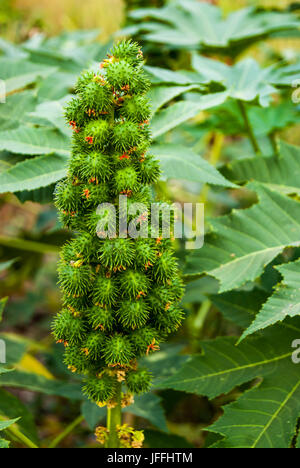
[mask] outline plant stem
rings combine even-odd
[[[67,426],[65,430],[55,438],[49,446],[48,448],[56,448],[64,438],[65,438],[84,420],[84,416],[80,416],[74,420],[71,424]]]
[[[244,102],[240,100],[236,101],[238,102],[244,121],[247,131],[249,138],[254,150],[257,155],[261,155],[261,151],[258,143],[253,129],[250,121],[248,115],[246,107]]]
[[[279,148],[278,143],[276,137],[276,133],[275,131],[269,134],[269,136],[270,142],[272,146],[274,153],[277,156],[279,156]]]
[[[116,400],[117,404],[114,408],[107,408],[107,428],[109,432],[108,439],[106,446],[106,448],[120,448],[120,441],[118,436],[117,427],[121,425],[122,421],[121,410],[121,390],[122,384],[118,383],[114,400]]]
[[[220,157],[221,157],[222,149],[224,143],[224,139],[225,139],[223,134],[219,132],[215,132],[213,142],[209,159],[209,163],[215,167],[219,161]],[[205,204],[207,201],[208,194],[209,190],[209,185],[205,184],[202,189],[201,193],[200,194],[200,201]]]
[[[5,429],[9,432],[19,440],[25,447],[30,448],[40,448],[28,438],[18,429],[16,425],[13,425]]]

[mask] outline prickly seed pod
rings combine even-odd
[[[101,73],[85,72],[80,76],[76,88],[77,97],[71,100],[65,112],[67,122],[73,130],[72,153],[67,178],[59,183],[55,192],[55,200],[61,222],[74,231],[75,237],[62,248],[58,270],[63,296],[64,309],[57,316],[53,324],[53,334],[56,340],[65,344],[64,360],[69,369],[85,376],[84,393],[92,400],[102,405],[116,398],[116,392],[120,385],[120,375],[129,392],[138,393],[149,390],[151,377],[148,371],[139,369],[137,359],[158,351],[161,342],[178,328],[183,317],[179,304],[183,289],[172,248],[172,240],[163,238],[159,226],[152,239],[153,231],[148,223],[151,218],[150,209],[153,197],[150,185],[156,182],[160,174],[159,165],[154,156],[148,154],[150,143],[149,119],[150,115],[150,105],[146,96],[149,83],[143,71],[143,56],[138,44],[131,41],[122,41],[115,46],[106,60],[101,63]],[[129,225],[122,226],[127,215],[128,222],[138,225],[146,221],[145,237],[132,238],[128,237]],[[120,208],[119,203],[125,199],[127,211]],[[134,207],[139,207],[135,216]]]
[[[105,332],[109,332],[113,329],[115,321],[114,314],[111,309],[97,305],[93,305],[95,306],[90,307],[87,313],[87,319],[90,325],[93,330],[100,330]]]
[[[133,347],[128,336],[122,335],[117,333],[107,338],[107,340],[103,350],[103,354],[105,359],[106,364],[112,366],[119,365],[121,366],[128,365],[133,358],[134,358]]]
[[[105,374],[100,377],[96,377],[88,379],[83,389],[84,394],[85,394],[92,400],[97,403],[106,401],[113,398],[116,384],[116,379],[106,374]]]
[[[149,317],[149,308],[147,303],[143,299],[135,300],[125,300],[123,301],[119,310],[117,314],[119,321],[122,325],[124,329],[130,329],[135,330],[133,329],[139,328],[146,324]]]
[[[52,331],[56,341],[61,342],[66,342],[69,344],[78,344],[82,342],[86,335],[86,326],[84,321],[80,318],[74,316],[71,311],[66,309],[59,313],[55,319],[52,326]]]
[[[152,374],[146,369],[141,368],[134,372],[129,372],[126,377],[126,387],[127,385],[129,391],[136,394],[140,394],[146,392],[148,392],[151,386]]]

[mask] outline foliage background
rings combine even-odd
[[[60,347],[54,344],[49,333],[51,319],[60,308],[60,297],[56,282],[56,265],[59,248],[71,234],[61,229],[52,202],[53,183],[64,175],[70,134],[61,117],[63,104],[73,90],[74,81],[81,70],[102,60],[113,36],[128,33],[142,42],[152,82],[154,151],[161,160],[164,176],[155,191],[161,198],[182,202],[205,202],[207,229],[205,248],[188,256],[181,243],[177,245],[178,258],[187,280],[187,292],[183,303],[187,316],[184,326],[162,351],[147,360],[156,377],[153,393],[137,399],[124,415],[126,423],[145,429],[146,446],[159,447],[256,446],[288,447],[297,445],[299,409],[299,366],[291,364],[291,342],[300,337],[299,312],[299,218],[300,168],[299,105],[292,103],[292,81],[299,78],[299,27],[274,32],[234,44],[208,46],[203,41],[182,45],[182,22],[176,20],[172,27],[179,36],[172,42],[148,37],[147,16],[137,10],[142,7],[154,7],[160,19],[163,0],[123,2],[119,0],[53,1],[3,0],[0,7],[0,78],[5,79],[9,93],[6,104],[0,104],[0,301],[1,336],[7,342],[7,363],[16,370],[5,374],[0,365],[0,419],[12,419],[12,425],[0,423],[4,438],[15,447],[31,446],[96,447],[92,429],[106,414],[82,399],[79,383],[62,365]],[[240,1],[198,2],[218,4],[225,14],[250,6],[281,10],[282,15],[297,15],[297,3],[285,0]],[[235,346],[239,336],[245,337],[254,334]],[[237,22],[237,31],[243,31],[245,24]],[[227,215],[234,209],[232,216],[215,220],[219,215]],[[241,260],[237,267],[232,262],[236,256]],[[249,116],[248,127],[241,111]],[[159,19],[158,35],[164,25]],[[248,79],[242,83],[243,70]],[[254,134],[249,133],[249,121]]]

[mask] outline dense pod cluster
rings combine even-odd
[[[118,211],[120,194],[125,195],[128,205],[141,202],[149,208],[152,201],[150,185],[158,180],[160,173],[159,164],[148,151],[150,143],[149,121],[150,107],[146,94],[149,88],[149,83],[143,71],[143,55],[137,44],[130,41],[123,41],[114,47],[107,59],[102,62],[98,73],[87,71],[80,76],[76,86],[76,97],[68,104],[65,117],[74,130],[72,155],[69,166],[67,178],[56,185],[55,202],[64,225],[74,231],[75,237],[62,248],[59,270],[59,279],[63,295],[64,308],[56,317],[53,324],[54,338],[65,345],[65,362],[70,370],[85,375],[84,393],[96,403],[102,405],[113,401],[117,387],[122,381],[129,393],[137,394],[150,390],[151,376],[148,370],[138,367],[137,359],[159,349],[159,344],[171,333],[177,331],[182,319],[182,312],[178,305],[182,296],[183,290],[172,248],[172,240],[159,237],[129,238],[118,236],[105,238],[97,231],[102,214],[97,211],[98,204],[111,203]]]

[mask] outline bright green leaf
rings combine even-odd
[[[254,281],[263,271],[264,267],[268,264],[288,246],[300,246],[300,203],[258,184],[251,184],[251,188],[257,191],[259,198],[259,202],[250,208],[243,210],[235,210],[229,215],[211,220],[212,233],[206,236],[204,248],[193,252],[189,258],[186,270],[187,275],[206,273],[220,280],[220,292],[228,291],[236,288],[248,281]]]

